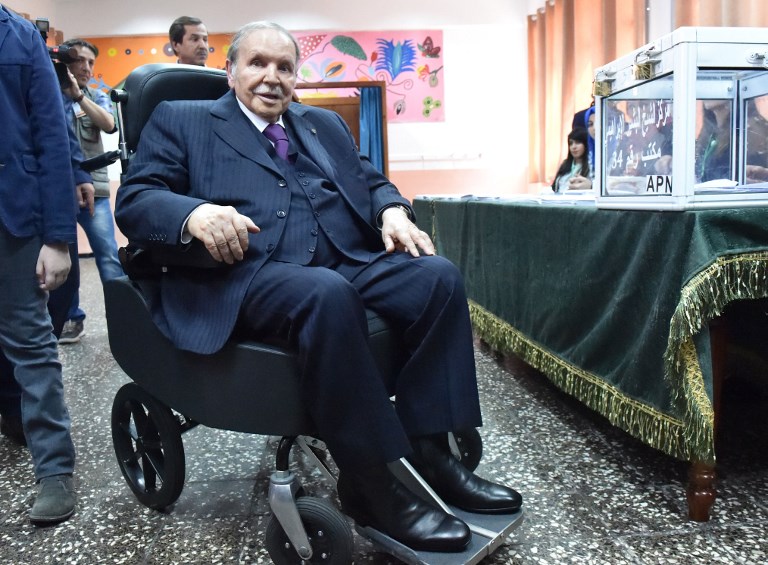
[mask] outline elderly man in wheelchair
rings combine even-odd
[[[473,537],[468,525],[447,507],[475,514],[515,514],[523,501],[516,491],[478,477],[450,453],[449,433],[481,426],[468,306],[461,278],[455,266],[435,254],[429,236],[417,228],[409,201],[358,152],[348,128],[336,113],[292,102],[300,50],[295,39],[281,26],[257,21],[241,28],[232,41],[227,60],[228,92],[218,100],[162,102],[144,127],[118,193],[115,219],[132,244],[154,255],[188,257],[198,245],[206,264],[159,260],[164,266],[146,297],[155,326],[180,350],[209,356],[221,350],[236,332],[262,340],[280,340],[296,353],[302,406],[339,469],[338,492],[342,510],[360,526],[369,527],[418,552],[463,552]],[[402,360],[393,371],[382,371],[370,344],[366,310],[381,314],[399,336]],[[426,502],[392,472],[391,463],[403,458],[448,506]],[[251,395],[261,394],[254,381]]]

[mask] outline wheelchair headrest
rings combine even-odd
[[[126,95],[125,99],[121,104],[123,136],[129,151],[135,151],[143,128],[155,108],[160,102],[168,100],[216,100],[229,90],[226,72],[223,70],[192,65],[164,63],[142,65],[133,70],[126,78],[123,89]]]

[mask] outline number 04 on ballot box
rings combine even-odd
[[[755,206],[768,206],[768,28],[732,28],[684,27],[596,70],[593,87],[596,110],[595,176],[597,188],[597,205],[602,208],[668,210]]]

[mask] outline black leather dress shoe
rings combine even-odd
[[[513,489],[490,482],[475,475],[465,467],[450,453],[446,434],[412,438],[413,454],[407,458],[417,471],[445,503],[473,513],[500,514],[517,512],[522,505],[522,496]]]
[[[12,441],[18,445],[23,446],[27,446],[27,443],[23,428],[23,425],[20,417],[14,417],[0,416],[0,433],[8,437]]]
[[[337,488],[343,511],[360,526],[368,526],[380,531],[413,550],[436,552],[458,552],[464,550],[471,541],[471,533],[467,525],[459,519],[425,502],[404,486],[385,466],[381,466],[354,473],[340,472]]]

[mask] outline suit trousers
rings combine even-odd
[[[33,461],[36,479],[61,474],[70,474],[74,471],[75,451],[70,432],[70,418],[64,400],[62,368],[58,358],[57,345],[47,307],[47,293],[39,288],[36,278],[35,269],[41,246],[40,237],[16,238],[0,227],[0,348],[14,368],[14,377],[21,390],[21,417]]]
[[[476,380],[472,334],[467,301],[460,273],[452,263],[438,256],[413,257],[404,253],[379,253],[366,265],[342,260],[331,266],[308,266],[270,261],[259,270],[249,287],[240,315],[240,323],[262,336],[275,334],[297,347],[305,406],[340,469],[353,469],[397,460],[411,452],[409,437],[481,426],[481,420]],[[386,381],[378,368],[369,347],[365,307],[385,317],[402,336],[407,361],[394,379]]]

